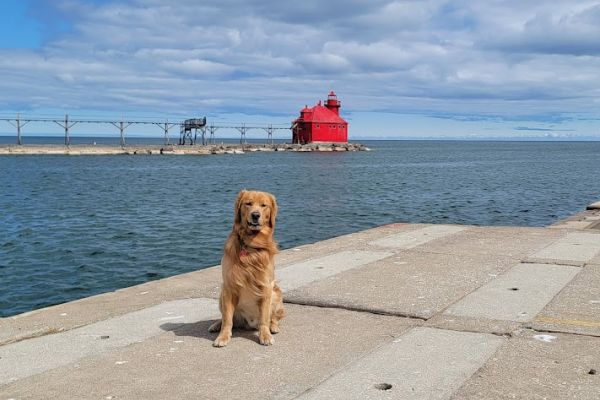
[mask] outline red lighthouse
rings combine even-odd
[[[292,129],[293,135],[293,143],[301,144],[319,142],[348,142],[348,123],[338,115],[341,104],[332,90],[323,106],[319,100],[318,104],[310,108],[306,106],[300,111],[300,117],[293,121]]]

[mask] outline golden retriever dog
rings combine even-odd
[[[272,334],[279,332],[279,321],[285,316],[281,291],[274,281],[274,257],[277,252],[277,245],[273,237],[278,208],[275,197],[269,193],[243,190],[237,195],[233,227],[225,245],[221,264],[223,281],[221,289],[220,302],[221,319],[210,326],[209,332],[221,331],[213,344],[216,347],[225,347],[231,339],[233,327],[245,329],[258,329],[259,342],[263,345],[272,345],[274,341]]]

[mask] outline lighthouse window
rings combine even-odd
[[[320,124],[316,124],[316,128],[319,128],[320,126]]]

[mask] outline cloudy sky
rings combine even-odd
[[[311,105],[334,89],[342,102],[342,113],[350,122],[350,134],[355,137],[504,137],[555,136],[600,137],[600,1],[570,0],[494,0],[478,1],[404,0],[330,0],[326,1],[188,0],[1,0],[0,5],[0,115],[58,115],[66,113],[83,116],[179,118],[206,115],[213,123],[253,122],[288,124],[305,104]],[[12,128],[0,120],[0,132],[12,132]]]

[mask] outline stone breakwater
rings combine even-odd
[[[276,151],[299,152],[336,152],[359,151],[371,151],[368,147],[358,143],[314,143],[305,145],[293,144],[229,144],[207,145],[141,145],[123,146],[91,145],[73,145],[69,146],[59,145],[6,145],[0,146],[0,155],[152,155],[156,154],[187,155],[232,154],[243,154],[249,152],[271,152]]]

